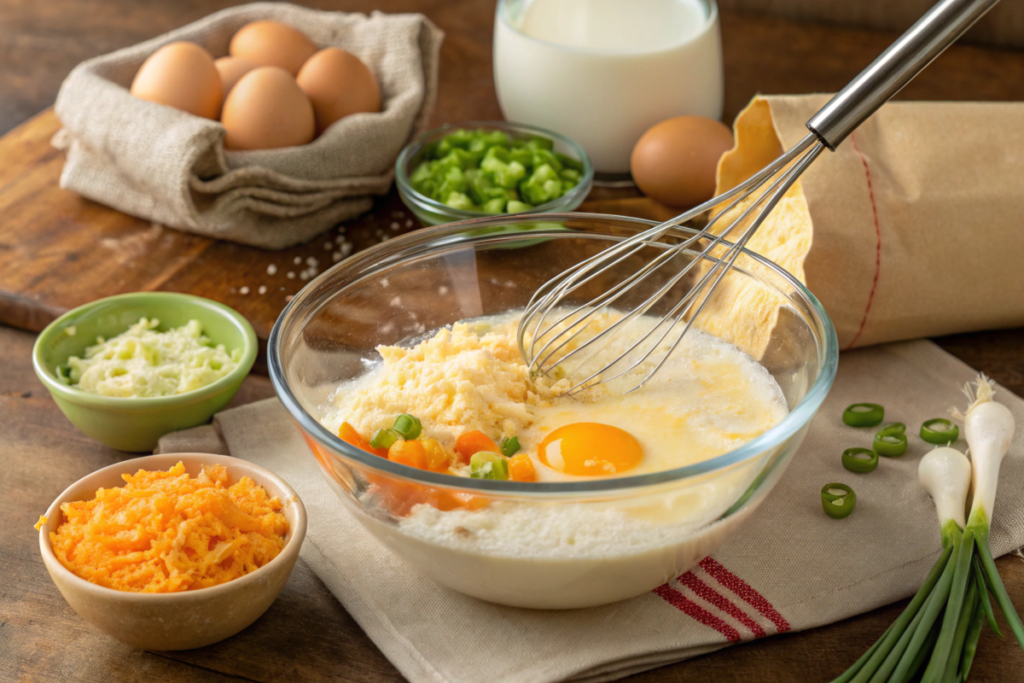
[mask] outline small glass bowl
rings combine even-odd
[[[495,217],[495,214],[455,209],[424,195],[413,188],[409,180],[410,175],[420,160],[424,147],[458,129],[497,130],[503,131],[513,138],[545,137],[554,140],[554,150],[580,162],[583,166],[583,172],[579,183],[566,194],[550,202],[536,206],[529,211],[497,216],[506,216],[573,211],[582,203],[589,193],[593,183],[594,169],[586,152],[578,143],[557,133],[534,126],[497,121],[470,121],[457,124],[448,124],[422,134],[402,150],[396,162],[396,182],[401,199],[423,224],[430,226],[471,219]]]

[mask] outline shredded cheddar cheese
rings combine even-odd
[[[205,467],[198,477],[190,478],[181,462],[165,472],[140,470],[134,475],[122,475],[126,486],[98,490],[93,500],[62,504],[63,521],[49,539],[59,561],[77,576],[99,585],[122,591],[157,593],[178,592],[218,585],[242,576],[268,563],[281,552],[288,527],[281,502],[246,476],[232,485],[224,466]]]

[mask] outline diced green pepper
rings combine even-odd
[[[506,205],[506,213],[519,213],[528,211],[533,208],[533,205],[515,200],[510,200]]]
[[[438,141],[425,145],[419,161],[410,175],[409,182],[415,191],[457,209],[495,214],[521,212],[559,198],[582,180],[582,165],[569,157],[553,151],[554,141],[539,136],[512,138],[502,130],[470,130],[460,129],[451,132]]]
[[[476,211],[477,207],[467,195],[461,192],[450,192],[444,202],[445,205],[455,209],[469,211]]]

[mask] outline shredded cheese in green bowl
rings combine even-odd
[[[206,423],[232,399],[255,362],[258,346],[254,329],[238,312],[218,302],[184,294],[141,292],[100,299],[66,313],[49,325],[38,337],[32,354],[35,372],[69,420],[84,433],[119,450],[140,452],[153,450],[162,435]]]
[[[241,349],[227,350],[224,344],[215,345],[203,334],[201,323],[194,318],[181,327],[158,331],[160,320],[143,317],[124,332],[108,340],[99,337],[96,344],[87,348],[83,357],[70,356],[65,367],[57,368],[69,385],[80,390],[104,396],[145,398],[176,395],[204,387],[226,376],[237,367],[241,356]]]

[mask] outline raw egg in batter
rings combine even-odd
[[[643,457],[643,450],[639,443],[631,434],[617,427],[598,423],[574,423],[556,429],[546,436],[538,448],[538,456],[542,462],[557,471],[576,476],[608,476],[622,473],[638,465]]]

